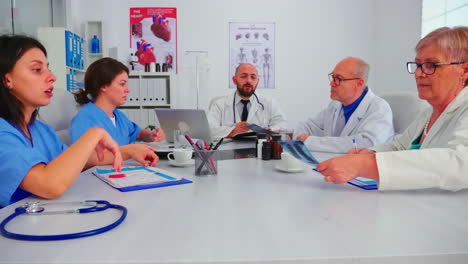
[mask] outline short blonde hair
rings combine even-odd
[[[461,62],[468,61],[468,27],[460,27],[462,26],[453,28],[445,27],[439,28],[431,32],[419,41],[415,49],[417,51],[424,47],[432,45],[436,45],[452,60],[457,62]]]
[[[449,62],[468,62],[468,27],[464,26],[460,26],[458,27],[452,27],[454,28],[445,27],[439,28],[431,32],[419,41],[415,48],[416,52],[422,48],[427,46],[434,45],[441,49],[449,58],[451,61]],[[466,87],[468,84],[468,78],[465,82]]]

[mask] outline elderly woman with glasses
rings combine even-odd
[[[414,74],[420,99],[425,100],[432,106],[422,113],[402,134],[397,136],[392,142],[367,149],[350,150],[347,155],[336,157],[320,163],[317,168],[323,175],[326,181],[338,184],[347,182],[359,176],[377,180],[379,190],[437,188],[454,191],[468,188],[468,135],[468,64],[468,27],[461,27],[449,28],[445,27],[433,31],[419,41],[415,48],[416,52],[415,62],[407,62],[408,73]]]

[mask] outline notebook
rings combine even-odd
[[[204,110],[188,109],[164,109],[156,108],[155,111],[161,127],[164,131],[166,136],[166,141],[170,143],[174,142],[174,130],[176,129],[180,130],[184,133],[188,133],[193,138],[197,139],[201,139],[207,142],[213,142],[210,129],[206,115]]]

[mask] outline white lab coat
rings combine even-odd
[[[432,113],[432,106],[422,113],[401,135],[396,136],[394,141],[371,148],[377,151],[376,158],[380,179],[378,190],[437,188],[454,191],[468,188],[468,90],[466,86],[447,107],[429,131],[419,150],[408,150],[410,145],[422,132],[427,121]]]
[[[306,133],[311,135],[305,141],[306,146],[312,151],[341,153],[345,153],[350,149],[354,148],[353,139],[355,139],[357,148],[366,148],[392,140],[394,135],[393,118],[391,108],[385,100],[377,96],[369,89],[366,94],[346,124],[341,102],[333,101],[323,110],[315,116],[307,119],[306,121],[298,123],[294,132],[294,138],[301,134]]]
[[[272,130],[287,129],[287,123],[285,117],[278,104],[272,98],[257,94],[258,100],[253,94],[250,98],[250,107],[247,122],[250,123],[256,124],[264,128],[271,128]],[[233,103],[235,92],[230,93],[230,94],[220,97],[211,100],[208,113],[208,119],[212,133],[215,138],[219,138],[227,136],[232,131],[235,126],[233,108]],[[237,107],[234,107],[235,115],[237,123],[241,121],[241,113],[239,112]],[[236,95],[236,104],[238,101],[240,96]],[[259,103],[259,102],[264,105],[264,109]]]

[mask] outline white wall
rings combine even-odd
[[[73,19],[68,20],[69,26],[76,31],[81,30],[81,24],[87,20],[103,20],[103,50],[115,46],[119,47],[119,57],[126,62],[129,51],[129,7],[174,7],[178,8],[179,72],[177,79],[175,105],[179,108],[196,107],[195,92],[194,57],[184,51],[199,50],[208,51],[208,57],[201,59],[200,92],[200,107],[206,108],[211,97],[233,92],[228,86],[228,21],[276,22],[276,89],[258,91],[276,98],[280,103],[292,126],[309,115],[317,112],[329,103],[329,85],[327,75],[338,61],[347,56],[361,57],[371,65],[369,85],[377,94],[398,90],[415,90],[413,78],[405,70],[405,62],[414,59],[414,47],[420,36],[421,18],[421,0],[329,0],[325,1],[309,0],[274,1],[268,0],[237,0],[233,1],[207,0],[162,0],[158,1],[146,0],[86,0],[76,1],[68,0],[73,8]]]

